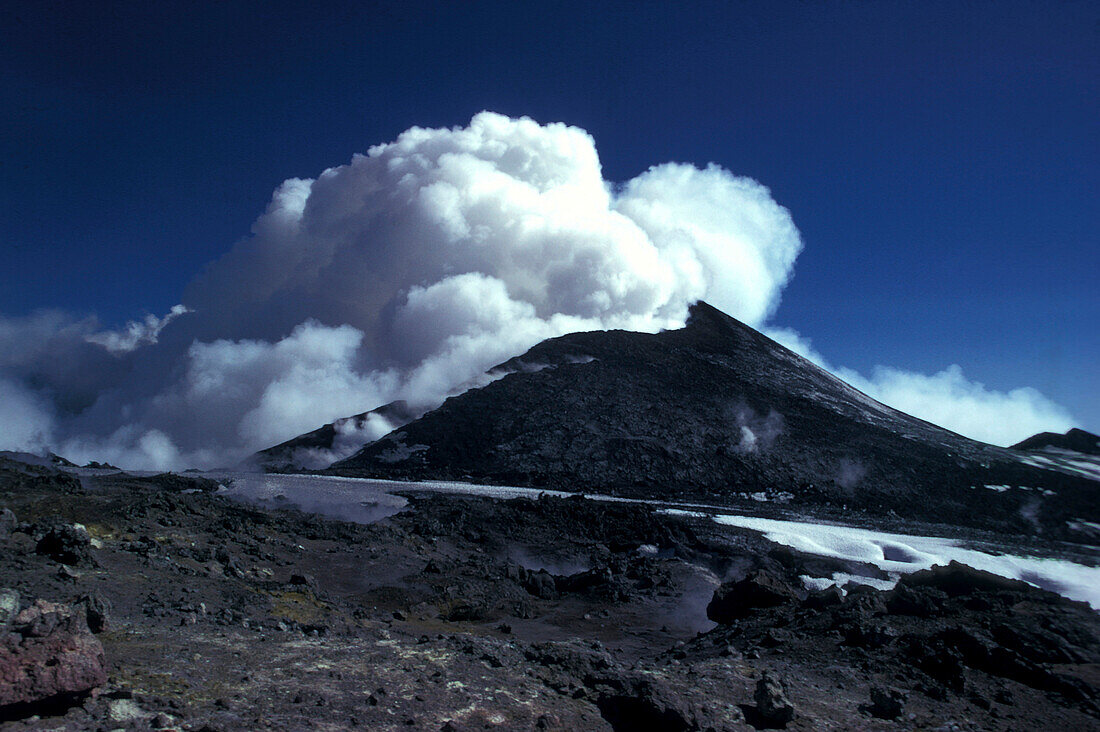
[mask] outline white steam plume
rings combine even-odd
[[[717,168],[670,164],[652,168],[618,189],[603,179],[593,139],[581,129],[482,112],[464,129],[413,129],[312,180],[291,179],[279,187],[251,235],[195,279],[171,314],[130,324],[120,332],[98,332],[91,322],[64,336],[48,332],[42,341],[61,340],[67,353],[96,347],[73,363],[98,359],[92,383],[33,429],[76,460],[97,459],[135,466],[176,467],[224,463],[340,417],[401,397],[414,404],[433,404],[487,369],[546,338],[572,331],[615,328],[651,331],[683,325],[689,303],[702,298],[756,326],[774,309],[802,244],[789,215],[760,184]],[[37,375],[41,360],[5,372],[51,403],[70,387],[62,377],[46,383]],[[20,429],[19,443],[28,443],[30,428]]]
[[[614,328],[650,331],[682,325],[689,304],[701,298],[757,328],[773,313],[802,245],[790,216],[759,183],[718,168],[673,164],[656,166],[618,187],[604,180],[593,139],[579,128],[481,112],[465,128],[412,130],[310,180],[292,179],[282,183],[246,238],[193,280],[178,306],[161,319],[152,315],[117,332],[101,330],[94,319],[77,320],[54,312],[0,320],[0,418],[0,449],[48,446],[75,461],[104,460],[128,467],[178,468],[223,465],[328,422],[398,399],[429,406],[542,339],[573,331]]]
[[[170,322],[179,316],[191,311],[183,305],[176,305],[162,319],[152,314],[147,314],[141,321],[129,321],[122,331],[104,331],[91,334],[86,337],[89,342],[96,343],[103,346],[109,353],[116,354],[130,352],[141,346],[157,343],[160,331]]]

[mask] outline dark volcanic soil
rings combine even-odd
[[[1100,623],[1091,609],[1031,587],[957,569],[916,576],[898,591],[854,590],[845,597],[802,591],[798,575],[873,574],[873,568],[810,557],[771,544],[755,534],[652,513],[650,508],[577,499],[497,500],[411,493],[409,510],[368,526],[240,505],[209,492],[215,485],[185,476],[76,478],[53,469],[0,460],[0,505],[16,515],[0,525],[0,587],[18,591],[23,607],[38,599],[69,604],[81,597],[101,598],[88,618],[99,632],[110,678],[92,693],[37,708],[0,708],[3,729],[199,729],[632,730],[749,729],[781,725],[790,705],[789,729],[1100,729],[1097,699]],[[710,610],[724,625],[708,620],[706,607],[723,579],[724,611]]]

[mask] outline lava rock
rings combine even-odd
[[[948,596],[941,590],[928,586],[914,588],[904,584],[899,584],[889,595],[886,604],[887,610],[893,614],[927,618],[935,616],[942,612],[943,600]]]
[[[87,624],[92,633],[98,634],[108,630],[110,623],[111,603],[100,591],[95,591],[89,594],[85,594],[78,599],[78,605],[84,607]]]
[[[317,585],[316,579],[312,575],[301,573],[297,573],[290,575],[289,584],[293,586],[315,589]]]
[[[103,647],[88,629],[81,612],[69,605],[52,603],[40,599],[13,618],[12,631],[0,638],[0,718],[18,717],[20,709],[28,705],[57,703],[92,690],[106,682],[107,670]]]
[[[899,580],[899,586],[910,588],[932,588],[944,592],[951,597],[966,596],[981,592],[987,593],[1010,592],[1031,593],[1034,588],[1022,581],[1007,578],[968,566],[953,560],[946,566],[939,565],[904,576]]]
[[[528,593],[536,597],[549,600],[556,599],[558,596],[557,584],[554,577],[545,570],[531,571],[520,569],[524,573],[521,577],[521,584]]]
[[[47,556],[60,563],[67,565],[77,565],[81,564],[95,566],[96,562],[91,552],[91,538],[87,531],[82,526],[56,521],[40,527],[41,533],[35,548],[37,554]]]
[[[729,624],[748,615],[753,609],[773,607],[801,599],[799,591],[782,577],[767,570],[757,570],[738,582],[723,584],[715,593],[706,610],[708,618],[722,624]]]
[[[754,696],[757,714],[762,721],[770,725],[783,726],[793,719],[795,712],[794,706],[786,695],[786,684],[778,677],[765,670],[756,686]]]
[[[868,709],[872,715],[885,719],[894,719],[900,716],[908,699],[908,695],[904,692],[894,688],[875,685],[870,688],[871,705]]]
[[[842,605],[844,601],[844,594],[835,584],[827,588],[810,593],[804,601],[804,606],[808,608],[817,610]]]
[[[624,684],[624,689],[600,695],[597,700],[597,705],[603,715],[615,729],[632,730],[660,730],[670,732],[685,732],[704,728],[698,722],[696,713],[689,701],[680,694],[673,693],[656,679],[645,678],[631,680]]]

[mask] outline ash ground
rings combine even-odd
[[[0,505],[13,511],[18,521],[1,541],[0,587],[16,589],[22,598],[67,602],[97,592],[111,604],[107,627],[97,635],[105,650],[110,679],[90,695],[2,724],[3,729],[383,729],[737,730],[772,726],[754,693],[766,672],[795,708],[787,729],[1099,729],[1100,617],[1088,607],[1018,583],[971,577],[960,591],[956,577],[926,577],[898,590],[805,594],[797,577],[836,572],[875,575],[870,566],[800,554],[747,532],[693,518],[657,515],[651,507],[559,498],[501,500],[448,495],[409,494],[406,510],[366,526],[296,512],[245,506],[208,492],[214,484],[185,476],[150,478],[103,475],[80,480],[54,469],[5,461],[0,467]],[[719,626],[707,618],[707,606],[721,582],[765,577],[780,590],[760,607],[739,608]],[[37,551],[36,530],[58,522],[83,524],[93,541],[66,565]]]

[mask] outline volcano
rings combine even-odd
[[[881,404],[836,377],[702,301],[692,307],[685,328],[652,334],[618,331],[574,333],[545,341],[494,369],[507,375],[484,387],[467,391],[332,465],[328,471],[342,475],[409,480],[459,480],[609,493],[624,496],[728,504],[765,501],[1025,532],[1065,533],[1076,521],[1096,518],[1100,482],[1060,465],[1034,464],[1025,453],[977,442]]]

